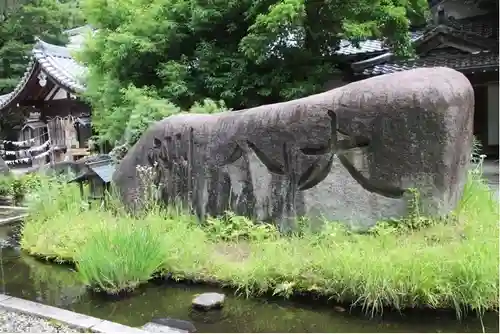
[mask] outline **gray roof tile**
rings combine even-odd
[[[378,65],[363,70],[362,75],[367,76],[373,76],[391,73],[422,67],[449,67],[463,72],[484,70],[493,71],[498,71],[499,65],[499,56],[498,52],[483,52],[476,54],[464,54],[444,49],[433,53],[428,56],[411,60],[406,60]]]
[[[487,14],[470,18],[460,19],[461,20],[451,19],[449,20],[448,25],[461,32],[477,35],[484,38],[493,38],[494,36],[498,36],[499,31],[498,18],[497,14]],[[378,40],[367,40],[359,43],[359,47],[355,47],[354,44],[347,41],[342,41],[340,45],[340,49],[336,51],[336,54],[343,55],[350,55],[379,52],[387,50],[382,41]],[[421,37],[424,33],[424,31],[411,32],[411,40],[414,41]]]
[[[359,47],[357,47],[352,43],[348,41],[344,40],[340,44],[340,48],[335,53],[339,55],[351,55],[380,52],[384,51],[388,49],[381,40],[368,40],[359,42]],[[415,41],[423,35],[423,31],[418,31],[416,32],[411,32],[410,35],[411,41]]]

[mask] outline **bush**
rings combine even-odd
[[[41,186],[40,175],[36,174],[24,174],[19,176],[13,175],[4,175],[0,177],[0,196],[12,196],[14,201],[14,205],[20,205],[24,200],[27,197],[32,193],[37,191]]]
[[[230,241],[235,242],[244,240],[249,241],[261,241],[271,239],[278,237],[279,232],[274,225],[263,223],[255,223],[246,217],[238,216],[228,211],[224,217],[220,218],[208,218],[205,225],[205,229],[208,235],[214,240]]]

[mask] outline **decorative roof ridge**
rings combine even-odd
[[[50,54],[52,56],[56,56],[66,58],[73,58],[71,55],[71,50],[65,46],[62,46],[48,43],[44,41],[37,37],[36,42],[32,50],[32,53],[38,52],[42,52],[46,54]]]
[[[498,33],[498,24],[492,24],[493,36],[489,37],[470,31],[468,28],[477,24],[498,22],[498,12],[491,12],[475,16],[457,19],[451,18],[447,18],[447,22],[446,26],[456,29],[456,33],[465,34],[471,39],[483,40],[487,44],[492,44],[495,40],[498,44],[498,38],[494,38]],[[335,51],[335,54],[344,56],[361,55],[377,55],[381,53],[387,52],[390,50],[384,45],[384,41],[379,39],[367,39],[359,42],[359,46],[356,46],[351,42],[347,40],[343,40],[340,42],[339,49]],[[417,39],[422,35],[436,27],[435,24],[424,28],[410,31],[412,42]],[[495,48],[495,44],[491,47]]]
[[[90,24],[87,24],[85,25],[66,30],[63,32],[69,36],[74,36],[82,34],[82,33],[87,31],[91,31],[95,30]]]
[[[384,63],[393,59],[394,55],[392,52],[387,52],[380,55],[378,55],[374,57],[359,61],[351,63],[351,67],[354,71],[355,72],[360,72],[367,68],[375,66]]]

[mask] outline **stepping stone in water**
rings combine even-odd
[[[225,299],[225,295],[224,294],[216,293],[203,293],[194,298],[192,302],[193,307],[198,309],[207,310],[217,308],[221,308],[223,305]]]
[[[192,333],[197,331],[196,327],[190,322],[188,321],[171,318],[165,317],[167,318],[157,318],[152,320],[151,322],[157,324],[170,327],[172,328],[179,329],[183,331]]]
[[[156,333],[187,333],[189,332],[183,330],[171,327],[158,324],[157,324],[153,322],[148,322],[139,329],[141,329],[147,332]]]

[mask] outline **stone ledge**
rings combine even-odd
[[[36,316],[47,319],[52,319],[63,323],[71,327],[79,328],[88,331],[102,333],[113,332],[140,333],[144,334],[149,332],[140,329],[127,326],[74,312],[34,302],[2,294],[0,294],[0,309],[2,308],[8,310]]]

